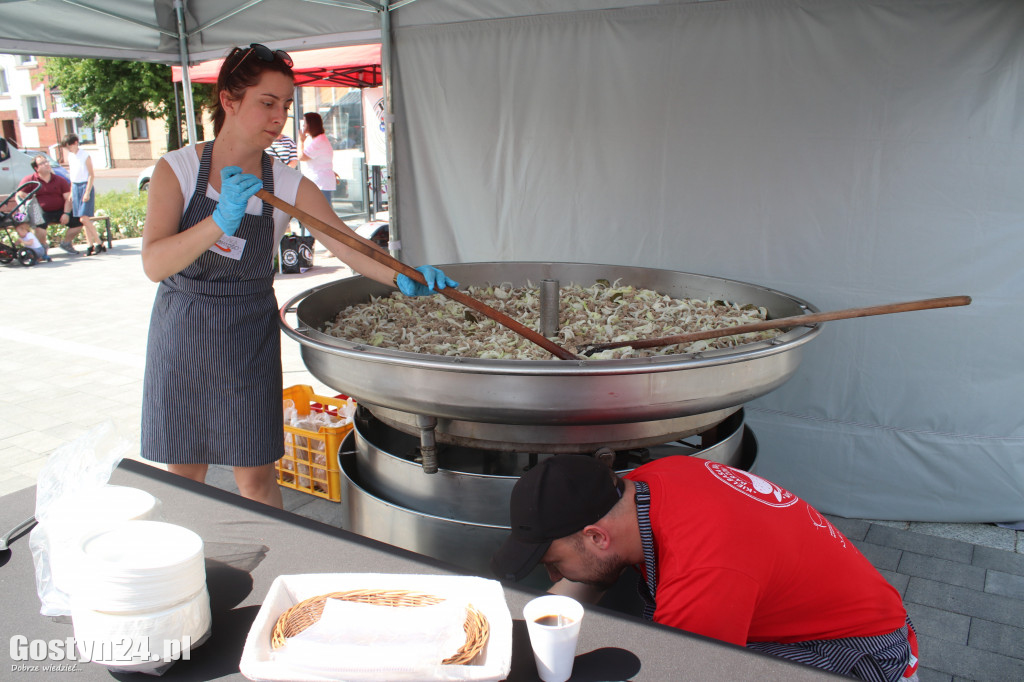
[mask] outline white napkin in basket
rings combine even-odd
[[[447,599],[436,605],[412,607],[384,606],[327,598],[320,620],[297,635],[287,639],[286,644],[275,652],[275,657],[290,666],[321,671],[331,670],[390,671],[410,670],[439,665],[441,661],[455,654],[465,642],[466,603]]]

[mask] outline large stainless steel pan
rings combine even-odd
[[[574,427],[599,424],[654,422],[717,412],[708,425],[722,421],[723,412],[763,395],[785,382],[798,368],[803,345],[819,333],[820,326],[795,328],[775,340],[704,353],[618,360],[532,361],[468,359],[399,352],[360,345],[319,331],[344,308],[390,292],[388,287],[363,277],[353,277],[309,290],[287,301],[279,311],[283,331],[302,345],[301,354],[309,371],[326,385],[350,395],[363,404],[445,419],[484,423]],[[765,287],[716,277],[649,268],[578,263],[492,262],[440,266],[462,285],[507,282],[517,285],[549,279],[588,286],[599,279],[618,280],[678,297],[721,299],[767,307],[770,317],[783,317],[817,312],[808,302]],[[288,320],[292,312],[298,320],[294,326]]]

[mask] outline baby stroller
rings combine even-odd
[[[39,182],[31,181],[23,184],[1,202],[0,206],[4,206],[20,192],[27,193],[11,210],[6,212],[0,209],[0,229],[4,235],[0,242],[0,264],[6,265],[17,259],[21,265],[28,267],[35,265],[38,260],[37,254],[32,250],[21,245],[18,236],[12,229],[19,224],[28,222],[26,206],[38,191],[40,186]]]

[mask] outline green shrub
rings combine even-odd
[[[147,194],[134,191],[114,191],[97,194],[95,204],[97,217],[110,216],[111,239],[119,239],[141,237],[145,220],[147,204]],[[52,225],[47,233],[51,247],[64,240],[65,228],[59,225]],[[102,222],[97,221],[97,229],[101,238],[105,240],[106,236],[105,227]],[[84,240],[84,234],[80,232],[79,241]]]
[[[96,203],[96,216],[108,215],[111,220],[111,231],[114,239],[141,237],[146,215],[147,201],[147,194],[134,191],[115,191],[106,192],[97,196]]]

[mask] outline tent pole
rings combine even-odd
[[[177,148],[182,148],[181,119],[181,107],[179,99],[178,88],[177,82],[171,82],[174,90],[175,104],[176,141]]]
[[[394,258],[401,260],[401,236],[398,212],[398,190],[396,178],[394,139],[394,112],[391,65],[392,47],[389,6],[385,2],[379,12],[381,27],[381,65],[385,110],[384,114],[386,155],[387,166],[389,249]]]
[[[197,140],[194,108],[191,83],[188,66],[189,62],[187,38],[182,0],[174,0],[174,7],[176,12],[179,44],[180,61],[182,66],[182,84],[189,143],[194,145]]]

